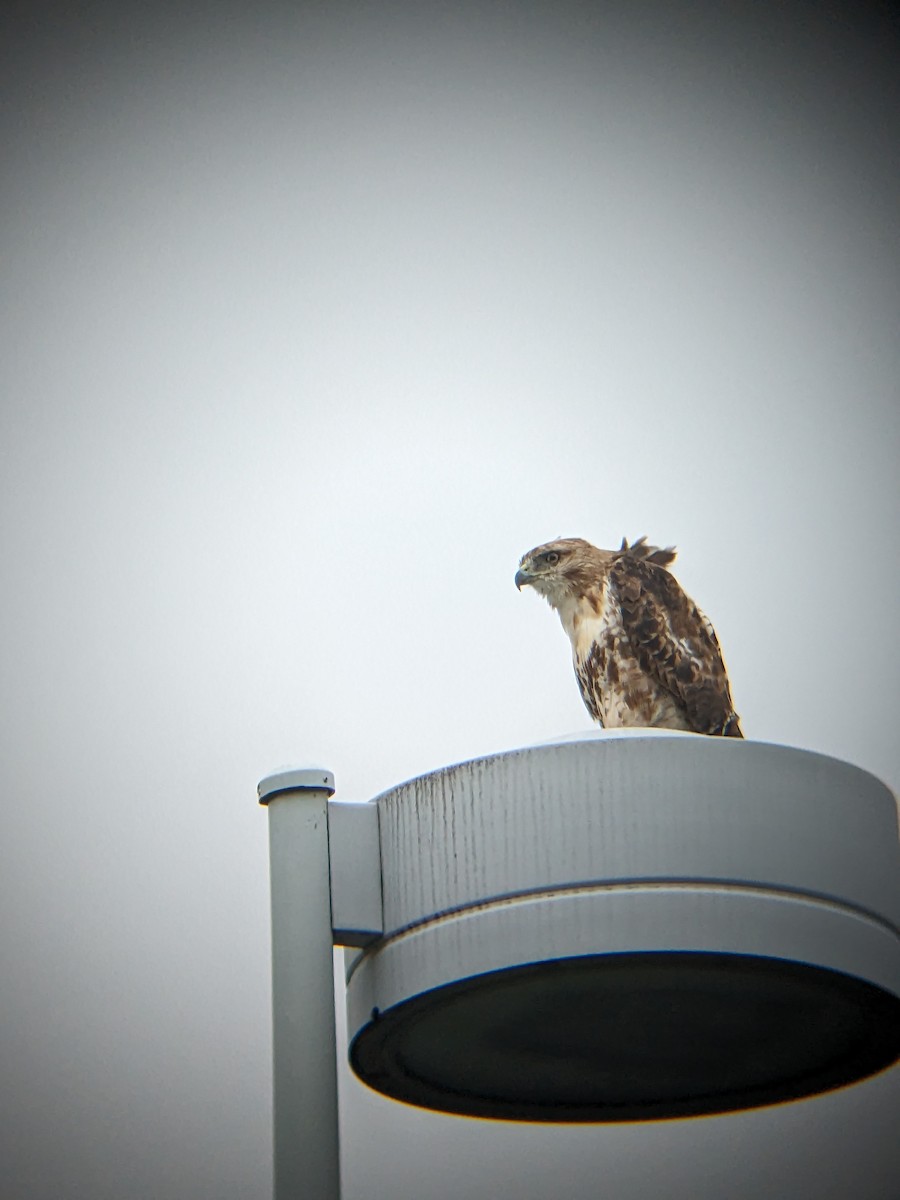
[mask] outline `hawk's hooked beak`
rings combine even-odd
[[[532,582],[533,576],[526,571],[519,569],[516,574],[515,579],[515,585],[519,591],[522,587],[528,585]]]

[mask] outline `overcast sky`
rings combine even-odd
[[[520,553],[561,533],[616,546],[623,534],[680,546],[677,575],[718,627],[746,735],[836,754],[900,787],[898,592],[898,147],[897,29],[887,5],[521,4],[8,4],[2,68],[0,500],[3,829],[0,833],[3,1180],[8,1200],[264,1200],[271,1184],[270,978],[266,815],[254,802],[257,779],[285,763],[317,761],[334,771],[341,800],[365,799],[421,770],[589,727],[555,615],[512,581]],[[892,1200],[900,1165],[896,1126],[900,1071],[804,1104],[714,1119],[595,1129],[472,1122],[402,1108],[367,1091],[342,1068],[345,1200],[595,1198]]]

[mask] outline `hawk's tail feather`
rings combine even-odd
[[[743,739],[744,737],[737,714],[732,712],[725,723],[723,730],[723,736],[739,738]]]

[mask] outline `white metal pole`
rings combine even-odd
[[[327,802],[335,787],[331,772],[316,768],[282,772],[264,779],[259,786],[259,802],[269,807],[273,982],[274,1152],[274,1200],[340,1200],[339,1147],[331,910],[330,901]]]

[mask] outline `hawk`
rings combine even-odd
[[[556,610],[572,646],[574,667],[583,700],[593,719],[605,728],[658,727],[740,738],[744,736],[731,697],[725,666],[713,626],[667,569],[676,557],[676,549],[651,546],[644,536],[630,546],[624,537],[618,551],[601,550],[581,538],[563,538],[539,546],[522,556],[515,579],[516,587],[531,586]]]

